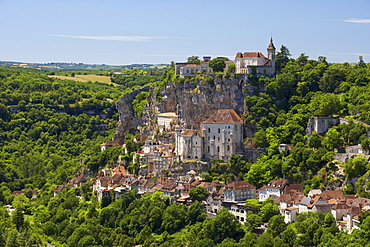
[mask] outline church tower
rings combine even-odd
[[[275,53],[276,49],[273,43],[273,40],[271,36],[270,42],[268,48],[267,46],[268,57],[271,61],[271,75],[274,75],[275,73]]]

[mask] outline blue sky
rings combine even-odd
[[[227,56],[233,58],[237,52],[260,51],[266,54],[271,32],[277,49],[284,45],[288,47],[294,58],[304,53],[314,60],[319,56],[326,56],[329,62],[358,62],[358,56],[362,55],[365,61],[370,63],[370,0],[312,0],[308,1],[296,0],[231,0],[227,1],[211,0],[190,0],[186,1],[170,0],[106,0],[102,1],[94,0],[0,0],[0,61],[36,62],[66,62],[119,65],[139,63],[169,63],[173,61],[184,61],[191,55]]]

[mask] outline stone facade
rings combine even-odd
[[[209,118],[203,123],[204,145],[204,153],[205,159],[219,159],[228,160],[232,155],[237,153],[241,149],[243,141],[243,122],[238,114],[234,110],[230,109],[221,109],[217,111]]]
[[[234,109],[219,109],[210,117],[202,123],[202,130],[183,130],[180,126],[175,127],[176,137],[176,147],[178,160],[194,159],[199,160],[204,159],[208,160],[215,159],[219,159],[228,160],[233,154],[242,153],[243,131],[243,122]]]
[[[337,125],[341,122],[340,121],[339,117],[320,117],[317,116],[309,118],[307,126],[306,133],[310,136],[315,132],[318,134],[322,134],[326,132],[332,127]]]

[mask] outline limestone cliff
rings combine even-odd
[[[246,79],[227,79],[215,78],[214,82],[184,80],[186,82],[175,84],[168,84],[156,95],[152,94],[148,99],[148,103],[146,107],[142,118],[138,118],[134,116],[131,104],[136,95],[143,91],[153,90],[148,87],[136,90],[128,94],[123,95],[122,99],[116,104],[120,116],[119,123],[117,127],[116,141],[128,133],[134,132],[138,125],[146,126],[149,131],[152,122],[155,122],[156,115],[160,112],[175,112],[178,114],[180,123],[186,125],[186,128],[199,129],[202,122],[204,121],[218,109],[222,109],[229,108],[234,109],[240,114],[245,114],[245,108],[244,100],[247,95],[252,95],[256,88],[246,83]],[[246,136],[251,136],[251,129],[245,130]]]

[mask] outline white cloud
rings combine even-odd
[[[168,39],[171,37],[153,36],[90,36],[72,35],[50,35],[56,37],[61,37],[79,39],[99,40],[110,41],[146,41],[158,39]]]
[[[350,19],[342,20],[346,22],[357,23],[370,23],[370,19],[362,19],[352,18],[348,18]]]

